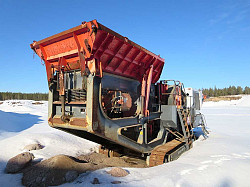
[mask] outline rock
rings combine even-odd
[[[92,182],[92,184],[100,184],[99,179],[98,178],[94,178]]]
[[[40,145],[42,144],[37,143],[35,144],[31,144],[24,147],[24,150],[30,151],[33,150],[38,150],[43,148],[45,146]]]
[[[22,181],[22,184],[26,186],[33,187],[44,185],[47,186],[53,186],[60,185],[67,182],[71,182],[78,177],[78,174],[81,173],[94,170],[96,168],[93,164],[89,163],[83,163],[79,162],[74,158],[64,155],[58,155],[53,157],[46,160],[44,160],[37,164],[32,166],[26,170],[24,170]]]
[[[18,154],[18,155],[14,157],[9,160],[6,166],[6,172],[9,173],[16,173],[18,172],[25,167],[34,159],[34,155],[33,154],[28,152],[23,152],[25,153]]]
[[[120,184],[122,182],[120,181],[113,181],[110,183],[115,184]]]
[[[65,174],[65,178],[66,182],[71,182],[75,180],[79,175],[77,171],[69,171]]]
[[[110,171],[106,172],[108,173],[115,177],[124,177],[128,175],[129,173],[125,170],[121,168],[116,167],[112,168]]]

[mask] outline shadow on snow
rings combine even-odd
[[[41,116],[29,114],[27,113],[22,114],[18,113],[10,112],[5,112],[0,110],[0,117],[1,121],[0,130],[0,134],[4,133],[5,132],[19,132],[29,128],[35,124],[39,123],[39,122],[43,120],[39,119]]]

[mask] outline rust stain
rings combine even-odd
[[[87,127],[87,122],[85,118],[74,118],[72,119],[71,119],[69,123],[70,123],[70,125],[76,126]]]
[[[54,118],[49,118],[49,122],[51,122],[53,124],[65,124],[61,119],[60,117],[52,117]]]
[[[65,125],[69,125],[83,127],[87,127],[87,122],[85,118],[71,118],[70,122],[68,123],[63,122],[60,117],[55,117],[51,118],[51,117],[47,120],[52,124],[61,125],[61,126]]]

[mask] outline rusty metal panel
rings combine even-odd
[[[71,118],[70,122],[69,123],[70,125],[83,127],[87,127],[87,123],[85,118]]]
[[[164,63],[164,59],[126,38],[99,23],[95,20],[92,21],[87,22],[68,30],[42,40],[37,42],[36,41],[31,44],[31,48],[45,61],[48,79],[48,82],[52,77],[53,71],[59,70],[61,65],[65,66],[65,70],[81,69],[82,73],[84,72],[86,67],[93,73],[101,76],[102,71],[125,77],[129,77],[137,80],[141,82],[144,74],[149,74],[150,65],[155,67],[152,73],[152,83],[158,82]],[[60,59],[63,58],[65,62],[60,65]],[[94,63],[90,63],[93,59],[97,59]]]

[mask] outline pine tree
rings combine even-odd
[[[242,87],[238,86],[236,90],[236,94],[238,95],[243,93],[243,91]]]
[[[244,89],[244,92],[242,93],[246,94],[250,94],[250,89],[247,85]]]

